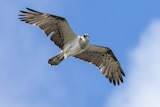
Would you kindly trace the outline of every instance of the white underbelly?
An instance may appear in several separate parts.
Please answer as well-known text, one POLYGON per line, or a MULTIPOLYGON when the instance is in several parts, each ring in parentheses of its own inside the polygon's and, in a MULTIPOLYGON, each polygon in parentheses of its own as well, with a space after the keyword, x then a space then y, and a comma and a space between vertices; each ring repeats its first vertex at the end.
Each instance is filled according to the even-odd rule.
POLYGON ((80 47, 79 41, 78 38, 77 39, 73 41, 68 44, 67 43, 63 50, 65 58, 66 57, 73 56, 83 51, 80 47))

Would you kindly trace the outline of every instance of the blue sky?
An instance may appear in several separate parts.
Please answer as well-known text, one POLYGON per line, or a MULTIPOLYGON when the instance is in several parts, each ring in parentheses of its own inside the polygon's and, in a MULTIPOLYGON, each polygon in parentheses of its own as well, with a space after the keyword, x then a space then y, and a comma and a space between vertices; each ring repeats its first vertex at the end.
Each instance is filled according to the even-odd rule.
POLYGON ((149 107, 151 106, 158 107, 160 96, 160 83, 159 74, 160 54, 160 0, 135 0, 109 1, 111 0, 94 1, 76 0, 78 1, 70 0, 46 0, 22 1, 16 0, 12 1, 6 0, 4 1, 0 1, 1 26, 0 47, 1 52, 0 57, 0 107, 78 107, 88 107, 90 106, 95 107, 99 106, 100 107, 143 107, 141 106, 149 107), (68 58, 59 65, 55 67, 51 66, 47 63, 48 59, 56 55, 59 51, 58 47, 51 42, 38 27, 32 26, 19 21, 18 16, 20 10, 25 10, 25 6, 42 12, 59 15, 65 17, 73 30, 79 35, 83 35, 84 33, 88 33, 91 39, 91 43, 104 46, 110 47, 119 60, 126 75, 124 79, 124 83, 119 86, 114 86, 99 72, 98 68, 83 61, 73 58, 68 58))

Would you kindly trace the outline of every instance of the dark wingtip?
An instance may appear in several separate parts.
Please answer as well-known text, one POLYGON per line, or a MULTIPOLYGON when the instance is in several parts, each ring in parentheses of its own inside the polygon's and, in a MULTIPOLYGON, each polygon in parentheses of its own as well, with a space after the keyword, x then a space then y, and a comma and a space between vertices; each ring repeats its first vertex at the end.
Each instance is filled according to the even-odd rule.
POLYGON ((120 78, 120 79, 123 84, 123 78, 120 78))
POLYGON ((125 76, 125 74, 122 68, 120 66, 120 71, 123 76, 125 76))
MULTIPOLYGON (((26 9, 32 12, 40 13, 42 12, 39 12, 30 8, 26 7, 26 9)), ((18 10, 22 13, 29 13, 26 11, 18 10)))
POLYGON ((26 7, 27 10, 32 11, 36 11, 30 8, 26 7))
POLYGON ((118 85, 120 85, 119 79, 117 82, 118 85))
POLYGON ((124 77, 125 75, 125 74, 122 70, 121 73, 124 77))
POLYGON ((28 13, 26 11, 18 10, 22 13, 28 13))
POLYGON ((27 10, 38 13, 42 13, 40 12, 30 8, 26 7, 27 10))
POLYGON ((112 83, 111 77, 110 79, 109 77, 109 82, 112 83))
POLYGON ((116 87, 116 82, 117 81, 113 80, 113 83, 116 87))
MULTIPOLYGON (((116 85, 120 85, 120 82, 118 81, 113 81, 113 85, 116 86, 116 85)), ((123 82, 122 81, 122 83, 123 83, 123 82)))

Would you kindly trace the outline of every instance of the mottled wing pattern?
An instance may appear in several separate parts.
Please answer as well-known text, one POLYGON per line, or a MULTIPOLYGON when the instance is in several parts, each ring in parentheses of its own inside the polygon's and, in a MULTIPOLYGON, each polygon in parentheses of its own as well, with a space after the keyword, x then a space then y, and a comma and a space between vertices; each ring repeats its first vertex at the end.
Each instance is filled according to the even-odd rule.
POLYGON ((19 11, 23 13, 18 16, 22 16, 19 18, 22 22, 23 21, 30 24, 38 26, 44 31, 47 36, 50 35, 51 35, 51 40, 55 42, 54 43, 58 46, 59 46, 59 48, 63 49, 64 45, 64 44, 68 43, 75 38, 76 38, 76 36, 74 32, 72 31, 65 18, 54 15, 42 13, 29 8, 27 8, 28 12, 26 11, 19 11))
POLYGON ((111 83, 113 82, 114 85, 118 84, 119 85, 121 80, 122 83, 123 81, 123 80, 122 76, 126 76, 125 75, 117 59, 113 53, 109 48, 105 47, 97 46, 89 44, 89 45, 85 51, 77 55, 75 55, 75 57, 81 59, 85 61, 87 61, 95 65, 99 68, 106 78, 108 78, 111 83))

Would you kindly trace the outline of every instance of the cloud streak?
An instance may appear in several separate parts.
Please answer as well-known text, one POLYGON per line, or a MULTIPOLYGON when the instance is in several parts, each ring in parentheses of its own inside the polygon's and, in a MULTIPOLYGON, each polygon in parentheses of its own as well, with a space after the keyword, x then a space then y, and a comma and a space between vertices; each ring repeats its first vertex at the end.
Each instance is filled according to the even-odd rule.
POLYGON ((156 20, 151 22, 151 23, 142 34, 139 42, 137 46, 129 53, 130 61, 129 71, 125 81, 124 88, 123 90, 115 90, 112 95, 111 93, 111 98, 107 101, 106 106, 107 107, 155 107, 159 107, 160 91, 160 66, 160 20, 156 20))

